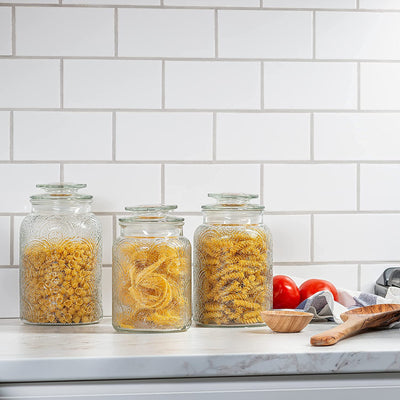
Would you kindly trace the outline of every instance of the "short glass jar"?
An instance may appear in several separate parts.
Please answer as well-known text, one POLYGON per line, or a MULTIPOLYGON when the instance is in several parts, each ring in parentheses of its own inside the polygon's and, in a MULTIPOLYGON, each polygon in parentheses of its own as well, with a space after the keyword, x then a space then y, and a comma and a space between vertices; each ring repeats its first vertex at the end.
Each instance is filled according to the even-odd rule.
POLYGON ((191 325, 191 246, 189 240, 183 236, 183 229, 184 219, 171 216, 170 211, 178 207, 173 205, 150 205, 125 208, 133 213, 132 217, 118 219, 122 233, 116 240, 113 247, 113 301, 112 322, 115 329, 134 332, 161 332, 184 331, 191 325))
POLYGON ((200 325, 221 327, 240 326, 255 326, 263 324, 259 311, 272 309, 272 238, 269 230, 263 223, 263 214, 264 206, 249 203, 250 200, 259 196, 248 194, 222 193, 208 195, 217 200, 216 204, 202 206, 203 216, 203 224, 198 227, 194 235, 194 321, 200 325))
POLYGON ((91 211, 92 196, 77 193, 78 189, 85 188, 86 184, 41 184, 36 186, 45 190, 45 194, 31 196, 32 212, 23 220, 20 230, 20 315, 23 322, 31 324, 50 325, 71 325, 97 323, 102 317, 101 286, 102 231, 100 222, 91 211))

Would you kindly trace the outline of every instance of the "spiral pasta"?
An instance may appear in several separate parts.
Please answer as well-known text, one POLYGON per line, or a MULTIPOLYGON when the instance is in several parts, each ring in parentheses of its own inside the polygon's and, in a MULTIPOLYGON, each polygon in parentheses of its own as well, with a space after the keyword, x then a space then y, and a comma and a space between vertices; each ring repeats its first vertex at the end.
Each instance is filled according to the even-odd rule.
POLYGON ((191 315, 190 292, 190 250, 179 242, 174 240, 156 241, 149 239, 139 239, 131 241, 124 241, 118 244, 114 251, 113 276, 113 323, 116 328, 137 330, 172 329, 184 329, 190 322, 191 315))
POLYGON ((204 229, 195 238, 195 320, 199 323, 207 325, 249 325, 262 323, 260 311, 264 309, 269 309, 271 305, 272 291, 271 239, 264 229, 258 226, 214 225, 204 229))
POLYGON ((97 258, 99 250, 95 243, 81 239, 67 239, 63 241, 49 241, 45 240, 35 241, 29 244, 22 253, 21 283, 23 288, 21 295, 21 317, 28 322, 32 323, 53 324, 65 324, 88 323, 97 321, 101 316, 100 294, 97 289, 101 271, 97 258))

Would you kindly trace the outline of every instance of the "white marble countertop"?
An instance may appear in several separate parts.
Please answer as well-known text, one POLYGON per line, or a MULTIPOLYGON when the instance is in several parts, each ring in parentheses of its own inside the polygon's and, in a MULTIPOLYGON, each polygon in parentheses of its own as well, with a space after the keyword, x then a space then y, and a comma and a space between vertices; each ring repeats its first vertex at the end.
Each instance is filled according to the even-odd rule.
POLYGON ((113 329, 109 318, 105 318, 100 324, 76 327, 45 327, 24 325, 17 320, 0 320, 0 382, 127 379, 226 376, 305 374, 374 372, 400 372, 400 330, 396 329, 370 332, 347 339, 331 347, 312 347, 308 340, 313 334, 328 329, 332 325, 325 323, 312 323, 299 334, 282 334, 274 333, 266 327, 256 328, 204 328, 194 327, 183 333, 147 334, 116 333, 113 329))

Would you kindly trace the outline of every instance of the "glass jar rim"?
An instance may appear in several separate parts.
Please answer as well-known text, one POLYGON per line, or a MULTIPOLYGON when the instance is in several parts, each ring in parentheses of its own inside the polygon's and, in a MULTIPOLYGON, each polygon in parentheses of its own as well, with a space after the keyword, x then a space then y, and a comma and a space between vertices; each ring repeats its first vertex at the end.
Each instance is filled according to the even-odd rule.
POLYGON ((130 225, 147 223, 156 224, 160 224, 164 223, 171 224, 179 226, 183 226, 184 224, 184 218, 178 217, 166 217, 162 219, 158 218, 152 218, 132 217, 128 217, 126 218, 119 218, 119 224, 122 226, 126 226, 130 225))
POLYGON ((44 190, 46 193, 34 195, 30 196, 30 201, 34 204, 46 201, 73 202, 75 201, 80 202, 87 202, 93 199, 93 195, 81 194, 77 193, 78 190, 82 188, 86 188, 87 184, 63 183, 52 183, 48 184, 37 184, 36 187, 44 190))
POLYGON ((213 204, 204 205, 200 208, 205 211, 221 211, 226 210, 249 211, 263 211, 265 208, 265 206, 258 204, 249 204, 249 200, 260 197, 256 194, 236 193, 228 192, 222 193, 209 193, 208 196, 217 200, 217 203, 213 204))

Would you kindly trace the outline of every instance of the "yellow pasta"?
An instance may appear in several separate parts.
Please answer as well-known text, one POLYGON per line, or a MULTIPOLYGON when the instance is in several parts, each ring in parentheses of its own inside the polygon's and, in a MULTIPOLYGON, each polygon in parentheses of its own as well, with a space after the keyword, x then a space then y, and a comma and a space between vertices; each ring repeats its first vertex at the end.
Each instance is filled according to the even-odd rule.
POLYGON ((43 240, 30 243, 24 250, 22 255, 21 284, 23 288, 21 302, 21 317, 26 321, 31 323, 52 324, 63 324, 86 323, 94 322, 100 319, 101 315, 100 294, 97 289, 101 271, 97 262, 98 247, 92 242, 78 239, 67 239, 63 241, 47 241, 43 240))
POLYGON ((195 237, 195 253, 195 319, 198 323, 208 325, 250 325, 262 323, 260 315, 261 310, 270 308, 272 297, 272 281, 271 250, 270 238, 263 228, 253 225, 240 226, 236 225, 211 225, 195 237))
POLYGON ((191 316, 190 291, 190 251, 180 242, 175 240, 159 241, 152 239, 139 239, 131 241, 121 241, 114 250, 115 257, 113 267, 113 323, 116 328, 130 329, 134 330, 183 329, 189 325, 191 316))

